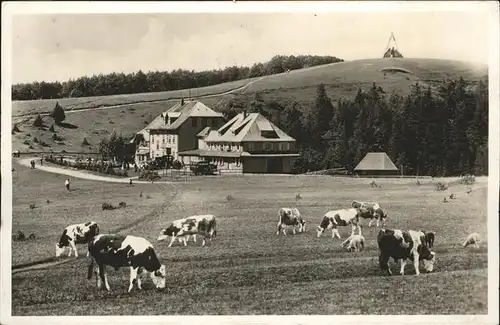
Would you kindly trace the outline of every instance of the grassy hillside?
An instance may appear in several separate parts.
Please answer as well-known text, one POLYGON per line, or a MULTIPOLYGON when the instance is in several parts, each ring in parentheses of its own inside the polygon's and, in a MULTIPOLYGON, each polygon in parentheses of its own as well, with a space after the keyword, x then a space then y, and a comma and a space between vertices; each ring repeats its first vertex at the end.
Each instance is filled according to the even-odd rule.
MULTIPOLYGON (((211 96, 200 100, 214 109, 234 96, 250 96, 259 91, 264 99, 286 100, 290 99, 308 105, 314 98, 317 84, 324 83, 331 100, 353 97, 359 88, 368 89, 374 81, 388 92, 395 91, 404 95, 412 84, 418 82, 424 85, 435 85, 445 77, 456 78, 460 76, 467 80, 474 81, 487 75, 487 66, 477 67, 463 62, 433 59, 371 59, 331 64, 293 71, 281 74, 245 80, 192 90, 191 95, 211 96), (217 95, 231 90, 231 94, 217 95)), ((21 132, 13 136, 13 149, 30 150, 29 145, 39 151, 42 147, 33 142, 34 137, 43 138, 55 151, 63 149, 70 150, 80 150, 82 141, 85 136, 92 145, 96 145, 101 138, 108 135, 115 129, 125 135, 132 135, 153 118, 173 105, 173 101, 165 100, 174 97, 187 96, 188 90, 156 93, 66 99, 58 101, 66 110, 71 109, 75 110, 103 106, 122 105, 118 107, 102 109, 91 109, 83 111, 75 111, 68 114, 66 122, 77 127, 56 129, 65 140, 65 145, 57 145, 51 138, 51 132, 32 128, 33 117, 19 117, 19 115, 36 112, 49 112, 55 104, 55 100, 23 101, 13 102, 13 122, 19 122, 21 132), (23 144, 27 139, 30 144, 23 144)), ((52 123, 49 117, 44 117, 49 127, 52 123)))

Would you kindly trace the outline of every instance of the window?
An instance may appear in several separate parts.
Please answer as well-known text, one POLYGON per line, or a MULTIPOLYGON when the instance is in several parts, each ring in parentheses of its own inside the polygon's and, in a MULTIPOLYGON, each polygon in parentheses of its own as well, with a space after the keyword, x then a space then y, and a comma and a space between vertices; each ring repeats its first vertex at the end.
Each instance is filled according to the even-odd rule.
POLYGON ((159 144, 157 141, 156 146, 156 150, 159 150, 159 144))
POLYGON ((164 145, 165 141, 165 136, 163 136, 162 138, 162 142, 164 145))
POLYGON ((238 158, 236 158, 236 166, 239 167, 240 165, 240 159, 238 158))
POLYGON ((197 121, 195 117, 193 117, 191 118, 192 122, 192 127, 197 127, 197 121))
POLYGON ((202 121, 202 126, 203 128, 207 127, 208 122, 207 118, 203 118, 202 121))
POLYGON ((174 134, 172 137, 172 143, 175 144, 176 137, 174 134))

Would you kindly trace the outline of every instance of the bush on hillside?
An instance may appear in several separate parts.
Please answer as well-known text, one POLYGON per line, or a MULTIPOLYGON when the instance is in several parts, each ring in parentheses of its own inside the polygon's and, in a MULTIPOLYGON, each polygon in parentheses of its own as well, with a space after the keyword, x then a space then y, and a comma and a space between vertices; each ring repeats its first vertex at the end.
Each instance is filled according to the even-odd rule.
POLYGON ((30 145, 30 142, 28 140, 24 140, 23 143, 23 144, 28 145, 30 145))
POLYGON ((65 118, 65 114, 64 110, 57 101, 56 104, 51 114, 50 115, 55 121, 56 124, 60 124, 65 118))
POLYGON ((152 181, 157 180, 161 178, 157 171, 147 170, 142 172, 141 172, 139 176, 139 180, 143 180, 152 181))
POLYGON ((60 136, 54 133, 52 136, 52 139, 55 141, 62 141, 64 140, 63 137, 60 136))
POLYGON ((14 125, 12 130, 12 134, 14 134, 16 132, 21 132, 19 128, 18 123, 17 123, 15 124, 14 125))
POLYGON ((49 129, 49 131, 54 132, 55 132, 55 129, 53 123, 49 129))
POLYGON ((475 183, 475 177, 476 176, 467 174, 467 175, 462 176, 460 180, 460 184, 469 185, 471 185, 475 183))
POLYGON ((36 127, 42 127, 43 125, 43 120, 40 114, 38 114, 33 123, 33 126, 36 127))
POLYGON ((113 210, 117 208, 112 205, 108 203, 103 203, 102 206, 102 210, 113 210))
POLYGON ((439 181, 436 185, 436 190, 439 191, 444 191, 448 189, 448 185, 444 183, 440 182, 439 181))
POLYGON ((123 202, 119 202, 119 208, 125 208, 127 206, 126 202, 121 201, 123 202))
POLYGON ((82 146, 89 146, 90 144, 85 137, 82 142, 82 146))

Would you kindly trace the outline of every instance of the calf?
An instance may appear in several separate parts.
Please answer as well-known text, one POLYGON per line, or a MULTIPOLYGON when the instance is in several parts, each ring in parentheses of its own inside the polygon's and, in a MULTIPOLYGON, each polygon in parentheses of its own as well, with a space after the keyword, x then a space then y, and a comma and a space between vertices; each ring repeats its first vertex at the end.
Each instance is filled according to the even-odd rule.
POLYGON ((186 218, 175 220, 166 228, 161 230, 158 241, 166 240, 170 235, 171 239, 169 246, 167 247, 171 247, 176 238, 183 237, 184 246, 187 246, 187 237, 192 234, 196 243, 196 235, 202 235, 202 246, 205 246, 207 238, 211 239, 217 236, 216 225, 216 219, 214 215, 197 215, 186 218))
POLYGON ((474 245, 475 248, 479 248, 479 244, 481 240, 479 234, 475 232, 476 233, 473 233, 469 234, 465 241, 464 241, 462 245, 464 248, 470 245, 474 245))
POLYGON ((332 229, 332 239, 336 236, 341 239, 340 235, 338 231, 337 227, 342 226, 346 226, 351 225, 352 229, 351 236, 354 235, 355 229, 357 228, 361 236, 361 229, 359 224, 360 210, 356 208, 351 208, 349 209, 344 209, 329 211, 324 215, 320 225, 317 228, 317 237, 320 237, 324 232, 326 230, 331 227, 332 229))
POLYGON ((347 249, 350 253, 352 251, 359 252, 363 250, 364 250, 364 244, 365 240, 363 236, 361 235, 351 235, 350 237, 345 240, 342 244, 342 247, 347 249))
POLYGON ((425 234, 421 231, 415 231, 411 230, 407 231, 386 229, 381 229, 378 234, 377 239, 379 250, 379 264, 381 269, 387 271, 388 275, 393 275, 388 264, 389 259, 392 257, 396 263, 401 259, 401 267, 400 274, 404 276, 404 267, 405 269, 407 259, 410 259, 414 264, 416 275, 420 275, 419 266, 419 262, 422 261, 427 272, 432 272, 434 266, 436 254, 430 250, 424 243, 425 239, 425 234))
POLYGON ((370 228, 373 221, 376 220, 376 226, 379 227, 381 222, 382 226, 385 226, 385 221, 387 217, 383 210, 378 203, 374 202, 369 202, 353 201, 351 205, 354 208, 358 208, 361 212, 360 217, 364 219, 370 219, 369 226, 370 228))
MULTIPOLYGON (((91 221, 86 223, 69 225, 64 230, 61 236, 59 241, 56 245, 56 257, 59 257, 64 251, 67 246, 69 248, 69 252, 68 256, 71 256, 71 250, 73 249, 75 257, 78 257, 78 253, 77 251, 76 244, 88 244, 95 236, 99 234, 99 228, 96 222, 91 221)), ((87 257, 89 254, 87 251, 87 257)))
POLYGON ((110 266, 117 270, 122 267, 130 267, 130 282, 128 292, 132 290, 135 282, 137 285, 138 289, 142 289, 141 276, 144 274, 149 274, 155 286, 161 289, 165 288, 166 266, 161 264, 152 245, 146 239, 129 235, 125 236, 110 234, 102 234, 95 237, 89 244, 89 251, 92 261, 88 268, 88 279, 92 279, 92 274, 95 273, 97 281, 97 287, 101 288, 103 281, 107 290, 110 290, 105 267, 110 266), (98 267, 94 270, 94 262, 98 267))
POLYGON ((306 223, 301 216, 299 210, 296 208, 280 208, 278 212, 278 220, 276 236, 277 234, 278 236, 281 230, 285 236, 286 234, 286 226, 293 226, 293 234, 296 234, 296 228, 298 227, 298 232, 305 232, 306 223))

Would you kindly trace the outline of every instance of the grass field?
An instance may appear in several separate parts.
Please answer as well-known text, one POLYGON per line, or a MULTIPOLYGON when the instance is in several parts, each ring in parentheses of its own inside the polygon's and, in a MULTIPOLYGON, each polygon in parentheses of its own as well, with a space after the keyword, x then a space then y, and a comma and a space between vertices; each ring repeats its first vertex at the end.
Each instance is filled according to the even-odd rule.
MULTIPOLYGON (((371 59, 337 63, 293 71, 289 73, 267 76, 260 79, 250 79, 202 88, 191 93, 200 95, 219 94, 249 84, 247 87, 229 94, 200 99, 203 103, 216 110, 234 96, 250 96, 259 91, 264 99, 285 100, 292 100, 303 103, 305 107, 314 100, 317 84, 324 83, 329 96, 334 102, 340 98, 349 98, 355 95, 359 87, 367 90, 375 81, 388 93, 395 91, 403 95, 410 89, 410 85, 417 81, 424 85, 434 85, 445 77, 456 78, 462 76, 467 80, 474 81, 487 74, 486 66, 479 68, 457 61, 430 59, 371 59), (382 69, 397 67, 410 73, 383 73, 382 69)), ((18 123, 21 132, 13 135, 13 149, 28 151, 54 150, 83 151, 81 144, 85 136, 92 146, 84 149, 96 151, 98 143, 103 137, 107 137, 114 129, 126 136, 131 136, 140 130, 154 118, 174 105, 174 101, 161 101, 165 99, 181 96, 181 91, 171 92, 66 99, 59 101, 64 108, 75 109, 123 104, 123 106, 72 112, 66 116, 66 122, 74 127, 56 127, 56 131, 64 138, 64 144, 57 144, 51 139, 52 133, 46 130, 41 130, 32 126, 35 116, 21 117, 15 115, 37 112, 50 112, 55 104, 55 100, 13 102, 13 123, 18 123), (43 147, 34 142, 35 136, 51 146, 43 147), (29 149, 30 144, 34 149, 29 149), (156 102, 147 101, 161 100, 156 102)), ((50 117, 43 117, 48 128, 53 123, 50 117)), ((188 91, 182 91, 182 95, 187 96, 188 91)))
MULTIPOLYGON (((436 192, 434 188, 436 180, 422 180, 421 187, 407 179, 376 179, 383 189, 370 188, 368 179, 335 178, 318 176, 237 176, 201 177, 185 183, 127 185, 73 180, 74 191, 68 194, 63 187, 64 177, 14 165, 18 174, 13 174, 13 232, 35 233, 41 239, 13 243, 13 266, 54 256, 54 245, 65 225, 92 219, 100 223, 103 232, 124 228, 123 233, 143 236, 152 242, 161 259, 167 266, 167 290, 155 291, 150 280, 145 281, 142 291, 127 293, 128 271, 108 269, 111 292, 98 291, 94 282, 86 279, 85 247, 80 247, 81 257, 51 268, 15 273, 12 278, 12 315, 68 315, 279 314, 487 314, 487 243, 479 249, 464 249, 459 246, 469 232, 479 231, 486 241, 487 217, 487 179, 479 178, 470 194, 453 179, 444 179, 450 186, 446 192, 436 192), (415 277, 412 263, 408 265, 405 276, 387 277, 378 267, 376 229, 365 226, 366 250, 360 253, 348 253, 341 249, 339 240, 332 241, 330 232, 317 239, 314 227, 319 224, 322 214, 331 209, 348 206, 353 199, 376 200, 385 208, 389 216, 387 227, 436 231, 437 260, 434 272, 415 277), (200 213, 214 213, 218 219, 218 237, 204 247, 190 242, 188 247, 156 242, 159 230, 174 219, 200 213), (308 222, 308 230, 302 234, 276 237, 277 210, 283 206, 297 206, 308 222), (124 209, 103 212, 99 209, 103 202, 117 203, 125 200, 129 206, 124 209), (449 203, 441 203, 443 197, 452 193, 458 197, 449 203), (30 211, 29 203, 34 203, 40 207, 30 211), (302 200, 295 201, 296 193, 301 193, 302 200), (142 190, 145 197, 138 198, 142 190)), ((345 239, 351 229, 340 229, 341 234, 345 239)))

